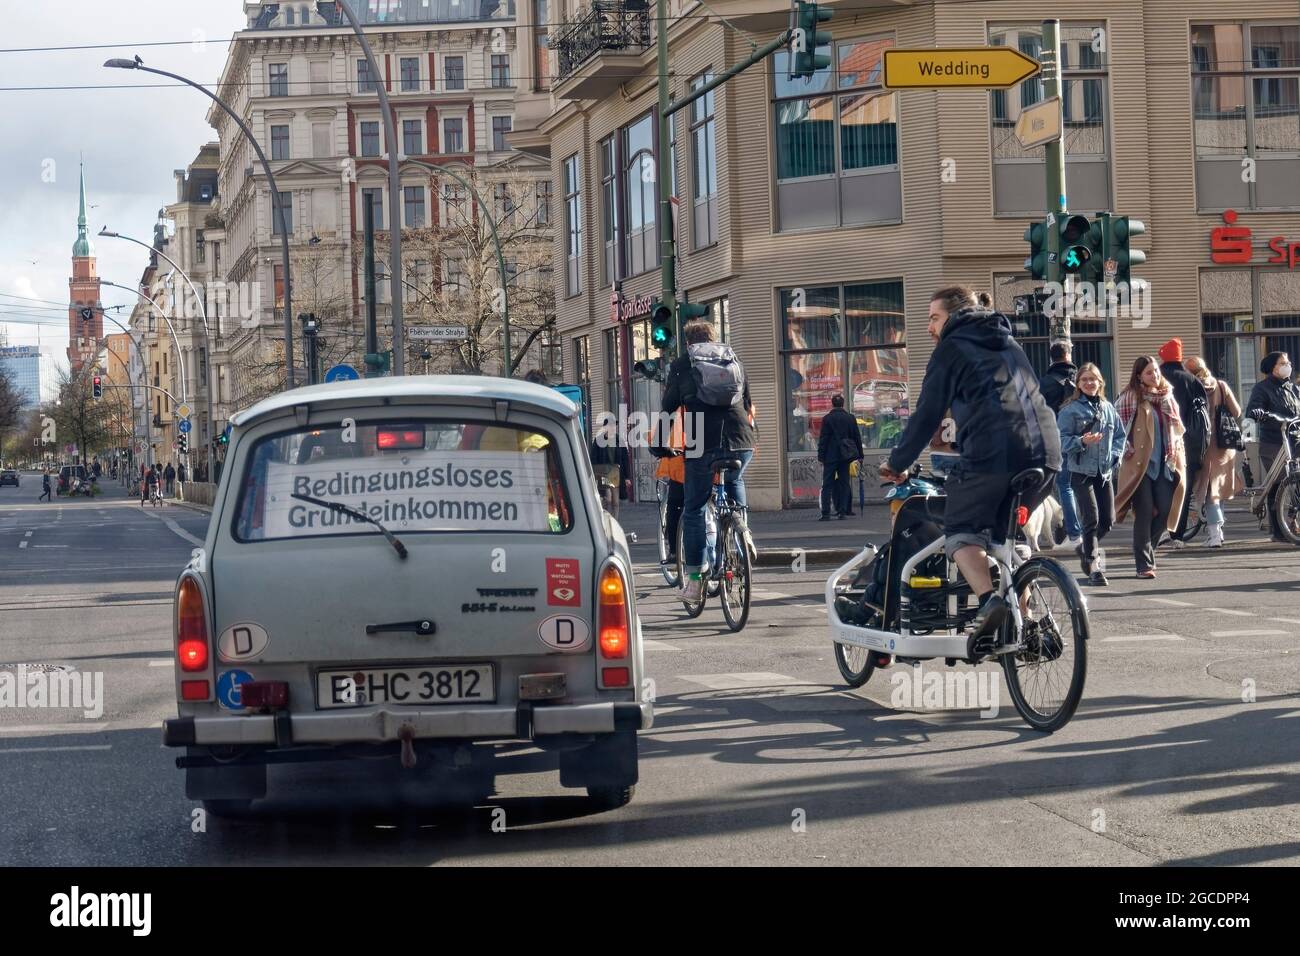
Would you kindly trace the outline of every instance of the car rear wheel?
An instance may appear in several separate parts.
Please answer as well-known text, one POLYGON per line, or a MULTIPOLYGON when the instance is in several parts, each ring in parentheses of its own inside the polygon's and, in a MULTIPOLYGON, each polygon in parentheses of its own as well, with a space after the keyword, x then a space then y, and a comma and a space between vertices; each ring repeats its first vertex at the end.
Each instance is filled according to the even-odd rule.
POLYGON ((606 811, 620 808, 628 804, 633 798, 636 788, 635 784, 627 786, 610 786, 588 787, 587 792, 589 801, 596 810, 606 811))

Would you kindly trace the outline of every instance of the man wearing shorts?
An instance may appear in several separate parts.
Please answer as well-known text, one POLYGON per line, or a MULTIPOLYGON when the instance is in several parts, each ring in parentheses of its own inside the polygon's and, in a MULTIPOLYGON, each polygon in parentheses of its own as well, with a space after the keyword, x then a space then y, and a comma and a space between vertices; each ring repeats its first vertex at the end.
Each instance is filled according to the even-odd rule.
POLYGON ((879 470, 882 477, 901 482, 950 409, 957 428, 956 448, 961 456, 944 483, 946 555, 955 562, 981 604, 972 625, 976 637, 995 633, 1010 611, 1005 601, 994 592, 987 560, 989 548, 1004 543, 1010 516, 1010 483, 1016 474, 1028 468, 1042 468, 1047 476, 1043 485, 1024 494, 1021 503, 1032 511, 1048 493, 1061 466, 1060 438, 1055 416, 1039 392, 1038 379, 1022 348, 1013 340, 1009 319, 990 308, 991 300, 960 286, 937 291, 930 304, 929 331, 936 345, 928 363, 917 406, 897 446, 879 470))

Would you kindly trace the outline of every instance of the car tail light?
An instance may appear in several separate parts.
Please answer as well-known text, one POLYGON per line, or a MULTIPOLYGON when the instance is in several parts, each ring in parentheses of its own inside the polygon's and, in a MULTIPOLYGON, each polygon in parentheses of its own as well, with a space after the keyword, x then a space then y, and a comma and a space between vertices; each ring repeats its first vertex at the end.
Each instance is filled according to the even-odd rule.
POLYGON ((178 590, 177 603, 177 657, 183 671, 194 672, 207 670, 209 660, 209 636, 201 592, 195 580, 189 576, 182 580, 178 590))
POLYGON ((630 686, 630 668, 625 667, 609 667, 603 668, 601 672, 602 680, 602 684, 607 687, 625 687, 630 686))
POLYGON ((611 564, 605 567, 601 576, 598 589, 598 641, 602 658, 608 659, 627 658, 629 646, 629 629, 626 587, 623 577, 617 567, 611 564))
POLYGON ((416 449, 424 449, 424 430, 422 426, 414 427, 382 428, 377 430, 376 440, 378 449, 383 450, 416 449))
POLYGON ((286 681, 247 681, 239 685, 240 701, 244 707, 255 709, 279 709, 288 706, 289 686, 286 681))
POLYGON ((208 680, 205 679, 201 680, 185 680, 181 681, 181 696, 182 700, 192 701, 197 700, 207 700, 210 696, 208 680))

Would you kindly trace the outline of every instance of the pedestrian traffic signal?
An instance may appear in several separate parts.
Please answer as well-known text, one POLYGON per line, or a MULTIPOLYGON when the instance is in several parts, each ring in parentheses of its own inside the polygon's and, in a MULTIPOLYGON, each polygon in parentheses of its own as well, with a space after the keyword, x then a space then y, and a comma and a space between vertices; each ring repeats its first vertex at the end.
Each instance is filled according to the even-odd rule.
POLYGON ((647 379, 652 380, 656 380, 659 376, 662 365, 661 361, 657 359, 646 359, 634 363, 633 370, 647 379))
POLYGON ((1078 215, 1064 215, 1058 220, 1061 238, 1060 249, 1061 273, 1071 275, 1079 275, 1085 272, 1093 256, 1093 250, 1089 243, 1092 236, 1091 225, 1086 217, 1078 215))
POLYGON ((790 44, 791 67, 790 78, 811 79, 818 70, 828 67, 831 61, 829 53, 819 54, 815 52, 818 48, 829 45, 832 41, 831 33, 817 30, 818 23, 831 19, 834 11, 819 8, 816 3, 807 3, 800 0, 796 4, 795 27, 792 32, 790 44))
POLYGON ((93 398, 97 400, 102 397, 102 386, 101 377, 97 375, 94 375, 92 381, 93 398))
POLYGON ((661 302, 656 302, 652 304, 651 317, 651 344, 661 352, 669 352, 674 349, 676 341, 676 319, 671 307, 661 302))
POLYGON ((1140 265, 1147 260, 1144 251, 1130 249, 1130 241, 1132 237, 1144 234, 1147 229, 1142 221, 1123 216, 1107 216, 1103 217, 1105 225, 1105 259, 1114 261, 1117 267, 1115 281, 1132 285, 1132 279, 1130 269, 1131 265, 1140 265))

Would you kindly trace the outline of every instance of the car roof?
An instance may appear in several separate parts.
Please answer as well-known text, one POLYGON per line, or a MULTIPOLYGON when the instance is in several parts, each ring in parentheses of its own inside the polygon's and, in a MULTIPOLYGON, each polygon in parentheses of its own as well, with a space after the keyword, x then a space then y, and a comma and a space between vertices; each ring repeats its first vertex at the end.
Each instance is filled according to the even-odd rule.
POLYGON ((502 400, 530 405, 566 418, 577 418, 576 404, 553 388, 515 379, 485 376, 459 375, 431 375, 427 376, 390 376, 373 379, 362 379, 299 387, 273 395, 249 408, 235 413, 229 421, 238 428, 298 405, 337 402, 357 402, 386 398, 412 398, 502 400))

